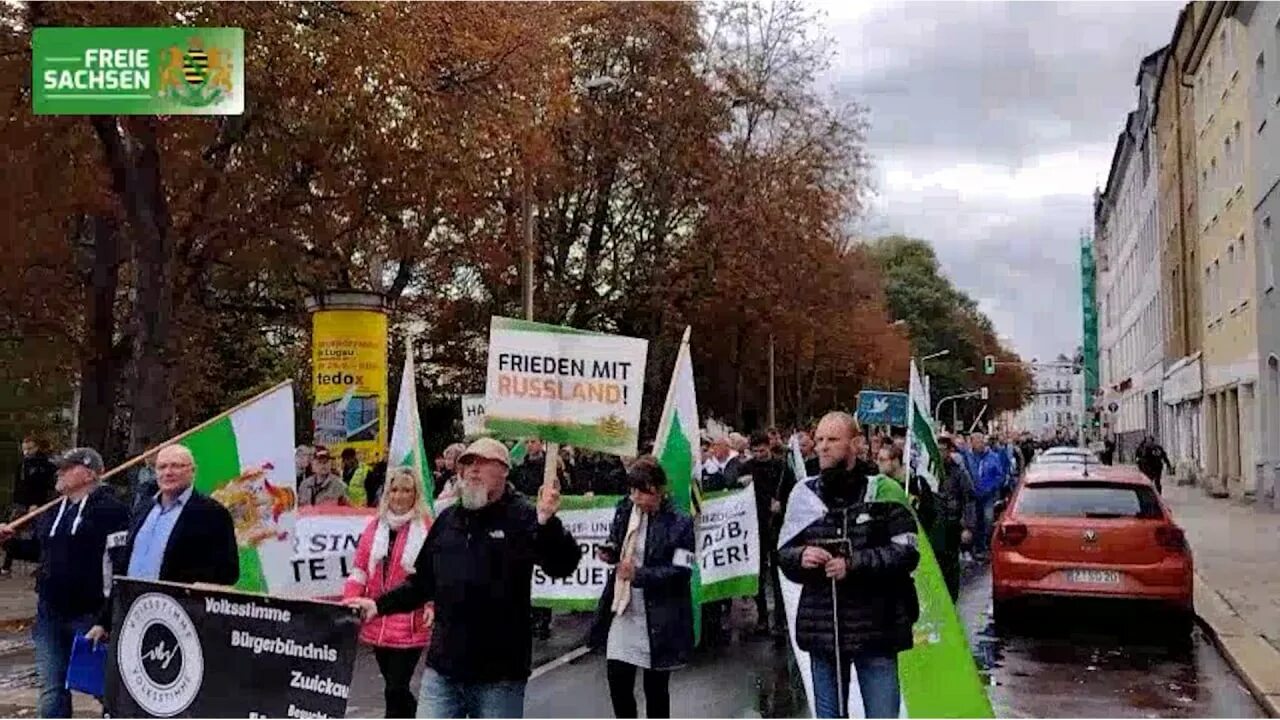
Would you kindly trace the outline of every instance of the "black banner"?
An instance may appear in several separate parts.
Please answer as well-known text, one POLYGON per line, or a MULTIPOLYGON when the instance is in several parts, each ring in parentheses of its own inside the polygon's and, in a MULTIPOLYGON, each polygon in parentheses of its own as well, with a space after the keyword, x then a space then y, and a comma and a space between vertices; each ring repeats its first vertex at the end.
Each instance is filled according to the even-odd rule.
POLYGON ((345 716, 356 655, 359 620, 352 610, 337 605, 301 600, 292 600, 172 584, 117 578, 104 706, 109 717, 254 717, 337 718, 345 716))

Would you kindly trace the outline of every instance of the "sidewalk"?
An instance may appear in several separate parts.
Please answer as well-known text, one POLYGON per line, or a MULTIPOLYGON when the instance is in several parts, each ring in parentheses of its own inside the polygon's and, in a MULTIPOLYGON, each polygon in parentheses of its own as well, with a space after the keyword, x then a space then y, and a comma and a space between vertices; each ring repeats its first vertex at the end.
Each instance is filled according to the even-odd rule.
POLYGON ((1226 499, 1216 499, 1206 496, 1198 486, 1177 486, 1174 477, 1165 480, 1165 500, 1171 507, 1175 520, 1185 531, 1193 553, 1196 571, 1195 598, 1197 613, 1217 644, 1271 717, 1280 717, 1280 513, 1226 499))
POLYGON ((7 577, 0 577, 0 630, 14 630, 31 624, 36 616, 35 578, 32 573, 36 566, 25 563, 15 563, 12 574, 7 577))

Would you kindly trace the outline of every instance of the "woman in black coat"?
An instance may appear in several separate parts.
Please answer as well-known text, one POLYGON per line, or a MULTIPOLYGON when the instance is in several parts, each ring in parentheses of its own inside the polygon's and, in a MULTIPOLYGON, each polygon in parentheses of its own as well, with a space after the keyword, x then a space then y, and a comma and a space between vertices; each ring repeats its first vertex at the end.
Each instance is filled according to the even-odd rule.
POLYGON ((691 518, 676 510, 667 494, 667 477, 654 458, 646 456, 637 459, 626 475, 630 495, 619 502, 607 544, 600 551, 601 560, 615 565, 600 601, 592 634, 592 646, 606 648, 608 682, 616 718, 636 718, 638 711, 633 687, 637 668, 642 669, 647 718, 670 718, 669 673, 687 663, 693 648, 693 621, 690 588, 694 561, 694 527, 691 518))

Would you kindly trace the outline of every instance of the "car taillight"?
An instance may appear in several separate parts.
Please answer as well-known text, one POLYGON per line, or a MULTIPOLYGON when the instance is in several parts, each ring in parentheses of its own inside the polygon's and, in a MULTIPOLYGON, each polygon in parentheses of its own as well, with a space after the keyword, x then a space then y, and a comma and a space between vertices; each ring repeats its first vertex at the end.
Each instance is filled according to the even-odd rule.
POLYGON ((1185 535, 1182 529, 1176 526, 1170 525, 1156 527, 1155 535, 1157 544, 1161 547, 1174 552, 1182 552, 1187 549, 1187 545, 1185 535))
POLYGON ((1016 546, 1025 540, 1028 535, 1028 528, 1023 524, 1019 523, 1001 524, 998 534, 1001 543, 1008 546, 1016 546))

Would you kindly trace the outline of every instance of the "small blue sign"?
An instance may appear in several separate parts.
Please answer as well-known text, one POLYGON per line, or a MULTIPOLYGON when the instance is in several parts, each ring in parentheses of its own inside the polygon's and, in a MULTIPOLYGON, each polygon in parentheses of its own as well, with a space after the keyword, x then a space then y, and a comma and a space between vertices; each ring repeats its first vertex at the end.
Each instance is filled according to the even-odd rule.
POLYGON ((895 392, 873 391, 860 391, 858 398, 857 418, 860 423, 866 425, 877 425, 906 426, 908 418, 908 397, 907 393, 895 392))

